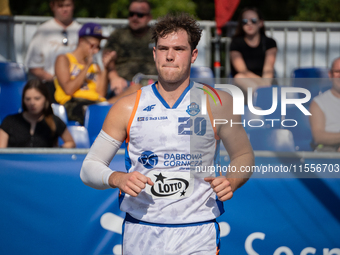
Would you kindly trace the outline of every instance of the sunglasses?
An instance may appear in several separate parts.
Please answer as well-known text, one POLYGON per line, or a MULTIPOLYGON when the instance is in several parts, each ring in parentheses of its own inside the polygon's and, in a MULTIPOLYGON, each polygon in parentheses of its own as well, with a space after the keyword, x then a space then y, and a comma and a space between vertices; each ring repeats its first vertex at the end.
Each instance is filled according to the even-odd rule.
POLYGON ((68 44, 68 38, 67 31, 65 30, 61 32, 63 33, 61 34, 65 37, 62 39, 62 44, 65 46, 69 45, 68 44))
MULTIPOLYGON (((252 18, 250 20, 253 25, 254 23, 255 25, 258 21, 258 19, 256 18, 252 18)), ((242 19, 242 24, 244 25, 248 24, 249 19, 248 21, 248 19, 242 19)))
POLYGON ((150 14, 135 12, 129 11, 129 17, 134 17, 132 16, 137 15, 138 18, 144 18, 142 17, 146 16, 150 14))
POLYGON ((101 49, 100 45, 96 45, 91 43, 88 39, 85 38, 87 37, 81 37, 90 45, 91 49, 96 49, 101 50, 101 49))

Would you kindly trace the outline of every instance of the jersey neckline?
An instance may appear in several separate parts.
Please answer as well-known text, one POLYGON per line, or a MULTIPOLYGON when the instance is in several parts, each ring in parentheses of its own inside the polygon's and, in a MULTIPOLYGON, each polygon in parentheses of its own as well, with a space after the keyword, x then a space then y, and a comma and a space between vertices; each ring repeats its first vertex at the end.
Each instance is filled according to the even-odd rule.
POLYGON ((160 101, 164 106, 165 108, 170 109, 176 109, 190 89, 193 87, 194 82, 192 81, 191 80, 188 86, 187 86, 175 103, 172 108, 168 105, 168 104, 160 94, 156 87, 156 84, 159 82, 157 81, 153 84, 152 85, 152 89, 155 95, 160 101))

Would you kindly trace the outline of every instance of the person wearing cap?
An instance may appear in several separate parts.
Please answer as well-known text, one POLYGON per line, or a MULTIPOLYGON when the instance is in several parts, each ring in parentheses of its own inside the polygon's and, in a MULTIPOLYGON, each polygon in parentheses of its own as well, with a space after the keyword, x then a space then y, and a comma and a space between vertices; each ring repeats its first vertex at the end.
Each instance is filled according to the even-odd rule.
POLYGON ((108 94, 108 99, 112 95, 117 95, 126 89, 127 89, 136 74, 141 73, 147 75, 157 75, 157 71, 154 64, 153 55, 153 51, 154 43, 151 39, 152 35, 149 23, 152 19, 150 3, 146 0, 131 0, 129 8, 128 26, 114 30, 112 34, 110 35, 104 48, 104 51, 115 51, 116 55, 114 60, 111 64, 109 74, 110 87, 108 94))
POLYGON ((83 126, 85 113, 84 106, 92 104, 106 101, 105 97, 107 89, 107 66, 114 56, 114 52, 107 52, 103 55, 102 59, 104 70, 101 70, 98 64, 93 63, 93 55, 99 52, 101 39, 105 38, 102 34, 102 28, 99 24, 93 23, 86 23, 81 28, 78 35, 79 39, 77 48, 73 52, 64 54, 58 56, 55 65, 55 77, 54 82, 56 89, 55 94, 55 98, 58 103, 65 106, 67 114, 69 120, 78 122, 83 126))
POLYGON ((53 78, 55 74, 54 69, 55 62, 58 55, 73 51, 77 47, 78 37, 78 32, 81 26, 79 23, 73 20, 74 0, 50 0, 50 7, 53 13, 54 18, 47 21, 40 25, 29 44, 25 60, 25 64, 28 68, 29 79, 38 78, 43 81, 49 90, 53 102, 55 102, 53 95, 55 90, 53 82, 53 78))

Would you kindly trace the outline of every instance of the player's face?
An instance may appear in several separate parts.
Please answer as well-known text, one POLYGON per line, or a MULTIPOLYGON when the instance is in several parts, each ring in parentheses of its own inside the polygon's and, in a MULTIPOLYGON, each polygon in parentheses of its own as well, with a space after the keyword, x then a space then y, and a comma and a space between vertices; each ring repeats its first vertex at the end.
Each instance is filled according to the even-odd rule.
POLYGON ((333 65, 331 71, 330 69, 329 75, 332 80, 333 85, 333 89, 335 89, 339 94, 340 92, 340 59, 336 61, 335 61, 333 65))
POLYGON ((63 23, 67 23, 71 21, 73 17, 74 5, 72 0, 65 0, 63 1, 52 2, 51 4, 51 8, 53 13, 56 20, 58 20, 63 23))
POLYGON ((42 94, 37 90, 33 88, 31 89, 27 89, 25 93, 24 100, 24 104, 26 105, 27 109, 27 110, 30 114, 37 115, 41 114, 43 111, 46 103, 46 99, 43 94, 42 94))
POLYGON ((243 29, 247 36, 248 35, 254 35, 258 33, 259 33, 260 28, 263 26, 263 21, 261 20, 259 20, 257 13, 251 10, 247 10, 249 11, 245 11, 242 16, 242 23, 243 29))
POLYGON ((148 4, 143 2, 142 3, 134 2, 130 5, 129 10, 129 17, 128 19, 130 28, 134 31, 144 30, 147 26, 152 17, 151 18, 150 11, 148 4))
POLYGON ((158 38, 158 41, 153 53, 156 66, 158 72, 159 80, 171 84, 175 84, 180 83, 186 80, 190 75, 190 67, 192 63, 196 60, 198 51, 195 48, 192 52, 190 45, 188 41, 188 33, 184 30, 180 30, 169 34, 162 38, 158 38))

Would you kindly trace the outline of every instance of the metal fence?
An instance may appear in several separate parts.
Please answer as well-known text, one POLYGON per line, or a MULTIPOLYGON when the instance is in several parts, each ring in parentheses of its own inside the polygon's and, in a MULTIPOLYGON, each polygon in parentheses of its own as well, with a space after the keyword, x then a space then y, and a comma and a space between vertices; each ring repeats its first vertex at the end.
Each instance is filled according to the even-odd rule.
MULTIPOLYGON (((290 76, 292 70, 299 67, 310 67, 314 66, 323 67, 329 67, 332 61, 335 57, 340 56, 340 23, 317 22, 265 21, 267 35, 275 39, 278 47, 278 52, 275 67, 278 78, 286 78, 290 76)), ((0 54, 7 60, 23 63, 28 46, 31 39, 38 26, 52 17, 20 16, 0 16, 0 54)), ((215 21, 199 21, 203 31, 202 38, 198 46, 199 55, 195 65, 208 66, 212 67, 214 61, 215 21)), ((224 33, 221 39, 220 55, 222 56, 222 74, 227 77, 230 71, 229 52, 229 47, 236 24, 235 22, 229 22, 225 28, 224 33)), ((109 35, 115 28, 123 26, 127 24, 127 19, 121 19, 83 18, 77 18, 78 23, 96 22, 102 25, 105 34, 109 35)))

